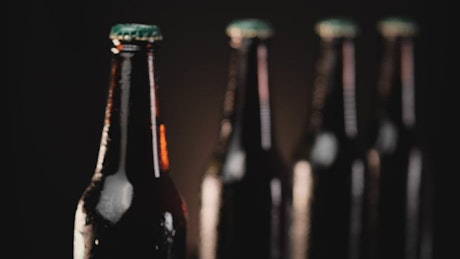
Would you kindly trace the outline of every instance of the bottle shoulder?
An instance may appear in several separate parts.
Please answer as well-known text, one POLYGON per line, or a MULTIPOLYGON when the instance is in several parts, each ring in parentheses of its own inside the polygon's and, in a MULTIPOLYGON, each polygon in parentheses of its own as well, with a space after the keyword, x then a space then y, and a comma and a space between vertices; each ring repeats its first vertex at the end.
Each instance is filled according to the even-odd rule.
POLYGON ((367 154, 368 150, 363 142, 362 135, 358 135, 354 137, 348 137, 343 134, 339 134, 333 131, 325 130, 321 129, 316 131, 308 132, 302 135, 300 139, 294 147, 291 155, 292 159, 290 165, 291 167, 295 167, 299 163, 307 163, 313 168, 334 168, 340 165, 339 167, 346 167, 356 161, 363 161, 367 159, 367 154))
POLYGON ((110 175, 104 175, 95 173, 90 183, 81 196, 80 201, 84 203, 88 206, 94 209, 106 207, 116 207, 129 209, 133 209, 133 206, 149 210, 165 210, 172 209, 176 210, 181 208, 186 205, 184 201, 171 177, 165 174, 160 177, 156 178, 152 176, 148 179, 141 179, 133 180, 129 178, 121 173, 117 173, 110 175))
POLYGON ((389 154, 403 150, 407 150, 415 148, 423 148, 422 133, 421 129, 416 125, 405 125, 393 120, 386 118, 377 121, 376 126, 373 128, 372 135, 370 138, 372 142, 372 148, 374 148, 383 154, 389 154))
POLYGON ((219 178, 224 182, 230 182, 238 180, 242 180, 253 177, 260 179, 264 179, 269 180, 275 178, 285 178, 288 174, 288 164, 283 158, 278 150, 274 148, 269 150, 255 149, 241 149, 227 149, 222 152, 218 152, 214 153, 206 164, 204 169, 203 178, 210 176, 215 176, 219 178))

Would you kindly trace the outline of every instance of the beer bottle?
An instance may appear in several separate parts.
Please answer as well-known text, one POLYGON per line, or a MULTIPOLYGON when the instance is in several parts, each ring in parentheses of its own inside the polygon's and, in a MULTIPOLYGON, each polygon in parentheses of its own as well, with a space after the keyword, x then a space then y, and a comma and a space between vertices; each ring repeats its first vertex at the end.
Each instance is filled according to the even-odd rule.
POLYGON ((230 59, 228 79, 223 105, 220 129, 214 150, 202 176, 199 221, 199 259, 284 258, 286 234, 286 223, 289 205, 288 169, 278 150, 273 129, 273 116, 271 109, 269 82, 268 52, 269 40, 274 31, 269 22, 259 19, 236 19, 228 24, 226 32, 230 39, 230 59))
POLYGON ((110 35, 113 45, 111 49, 112 60, 104 122, 97 163, 92 179, 79 200, 75 215, 74 236, 74 259, 105 258, 165 258, 184 259, 186 254, 186 206, 169 173, 168 151, 165 132, 165 126, 160 115, 157 69, 155 65, 155 57, 162 34, 156 25, 132 24, 117 24, 111 28, 110 35))
MULTIPOLYGON (((366 221, 367 194, 368 157, 358 130, 358 121, 355 55, 355 40, 359 30, 357 23, 352 19, 345 17, 331 17, 318 20, 314 27, 320 42, 313 85, 309 101, 309 114, 297 145, 293 151, 292 169, 293 173, 292 186, 293 190, 292 199, 293 209, 291 231, 291 258, 299 259, 350 258, 363 258, 363 249, 364 233, 368 227, 366 221)), ((370 158, 376 154, 369 153, 370 158)))
POLYGON ((424 258, 431 258, 431 241, 432 177, 431 164, 428 150, 421 140, 423 133, 419 127, 416 114, 416 88, 415 71, 414 40, 419 30, 417 23, 408 17, 399 17, 393 16, 384 18, 378 21, 377 28, 381 38, 381 49, 382 53, 379 74, 377 81, 375 113, 372 119, 375 127, 374 147, 379 154, 381 177, 380 211, 381 241, 381 258, 409 259, 424 258))

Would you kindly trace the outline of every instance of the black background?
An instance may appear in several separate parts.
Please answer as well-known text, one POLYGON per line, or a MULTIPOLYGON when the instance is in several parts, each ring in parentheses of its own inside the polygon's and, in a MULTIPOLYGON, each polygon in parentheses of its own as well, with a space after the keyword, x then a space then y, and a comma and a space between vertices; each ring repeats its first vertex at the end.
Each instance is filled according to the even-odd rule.
POLYGON ((454 153, 448 151, 451 144, 449 119, 457 111, 448 106, 447 97, 452 95, 455 87, 447 80, 447 60, 451 52, 448 43, 453 33, 447 29, 450 19, 447 5, 410 0, 368 1, 361 0, 283 1, 230 1, 219 3, 200 1, 60 1, 56 2, 24 0, 11 3, 10 65, 13 69, 10 74, 11 90, 11 140, 13 183, 8 194, 13 202, 5 211, 15 219, 11 225, 14 235, 7 235, 15 254, 11 258, 72 258, 73 218, 78 199, 91 178, 95 167, 102 127, 108 83, 110 57, 108 33, 113 24, 131 22, 158 24, 164 34, 164 40, 158 56, 160 76, 162 115, 166 123, 172 176, 189 207, 189 248, 194 250, 197 233, 197 210, 199 177, 211 151, 216 134, 227 76, 228 54, 228 39, 224 32, 226 24, 235 18, 257 17, 268 19, 276 31, 269 50, 270 83, 276 138, 283 156, 288 162, 293 147, 300 136, 302 126, 306 119, 308 91, 312 85, 315 61, 319 42, 312 25, 319 19, 332 16, 344 16, 354 18, 360 26, 360 33, 356 41, 358 102, 362 121, 361 126, 365 127, 377 73, 380 54, 378 46, 379 37, 375 29, 376 20, 388 15, 404 15, 414 18, 422 29, 416 40, 416 52, 417 112, 423 131, 425 143, 431 153, 435 170, 435 253, 438 259, 446 246, 445 216, 450 213, 441 203, 449 197, 441 183, 444 176, 459 169, 452 169, 454 153))

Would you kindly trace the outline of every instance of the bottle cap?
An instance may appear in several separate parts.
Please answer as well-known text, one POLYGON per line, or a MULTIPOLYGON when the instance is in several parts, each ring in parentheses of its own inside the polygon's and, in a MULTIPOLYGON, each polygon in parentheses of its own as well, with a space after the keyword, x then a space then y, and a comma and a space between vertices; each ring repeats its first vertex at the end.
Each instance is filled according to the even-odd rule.
POLYGON ((346 18, 329 18, 318 21, 315 26, 315 30, 318 35, 323 38, 339 38, 337 37, 351 38, 355 37, 358 32, 358 28, 356 23, 352 19, 346 18))
POLYGON ((254 18, 250 18, 248 19, 240 19, 230 22, 226 29, 226 32, 229 37, 246 38, 258 38, 265 39, 271 37, 274 33, 273 29, 270 24, 266 21, 254 18))
POLYGON ((377 23, 377 30, 385 37, 410 37, 414 36, 418 31, 418 27, 416 23, 412 19, 403 17, 388 17, 381 20, 377 23))
POLYGON ((145 41, 152 42, 162 40, 162 35, 159 28, 155 25, 140 24, 134 23, 126 23, 124 24, 117 24, 112 27, 110 33, 109 38, 114 39, 126 41, 145 41))

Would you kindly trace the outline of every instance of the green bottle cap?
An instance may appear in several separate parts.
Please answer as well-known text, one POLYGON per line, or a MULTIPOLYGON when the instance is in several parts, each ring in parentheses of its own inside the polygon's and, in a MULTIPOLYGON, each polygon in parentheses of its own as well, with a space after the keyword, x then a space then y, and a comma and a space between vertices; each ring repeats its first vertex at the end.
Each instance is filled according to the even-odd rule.
POLYGON ((226 29, 226 32, 229 37, 248 38, 258 38, 265 39, 271 37, 274 33, 273 29, 270 24, 266 21, 254 18, 250 18, 246 19, 241 19, 235 20, 229 23, 226 29))
POLYGON ((315 30, 318 35, 323 38, 336 38, 341 37, 348 38, 352 38, 356 36, 358 32, 358 27, 355 21, 351 19, 338 17, 339 18, 328 18, 318 21, 315 25, 315 30))
POLYGON ((112 27, 110 33, 109 38, 114 39, 126 41, 145 41, 152 42, 162 40, 162 35, 159 28, 155 25, 140 24, 134 23, 126 23, 124 24, 117 24, 112 27))
POLYGON ((409 18, 403 17, 387 17, 380 20, 377 24, 377 30, 385 37, 410 37, 415 36, 418 31, 418 27, 415 21, 409 18))

